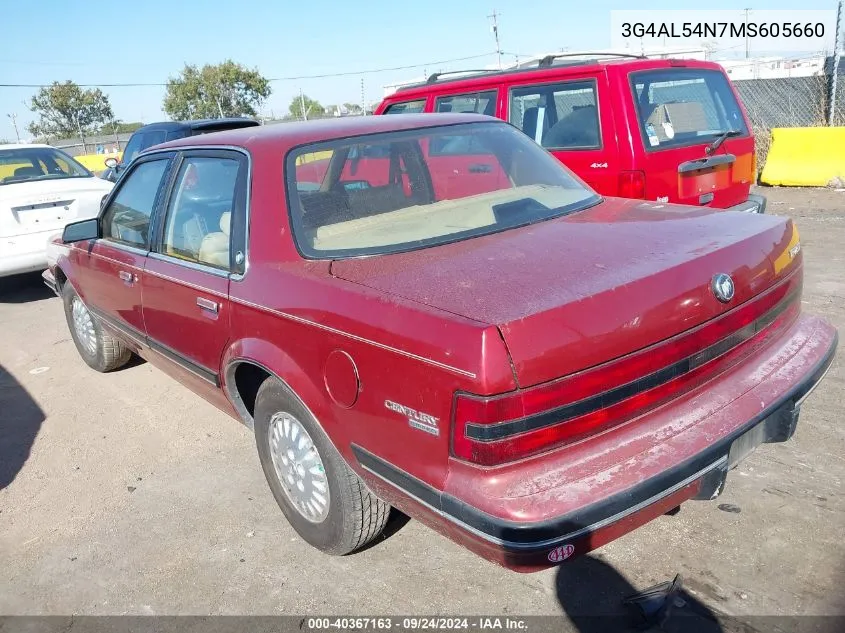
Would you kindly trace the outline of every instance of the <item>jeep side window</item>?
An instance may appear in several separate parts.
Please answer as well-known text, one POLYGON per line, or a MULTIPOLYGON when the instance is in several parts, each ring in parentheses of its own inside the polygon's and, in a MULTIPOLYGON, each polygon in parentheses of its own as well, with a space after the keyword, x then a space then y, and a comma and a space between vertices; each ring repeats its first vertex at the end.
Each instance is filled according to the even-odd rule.
POLYGON ((495 116, 495 111, 497 92, 495 89, 489 91, 465 94, 441 96, 436 98, 434 111, 439 113, 443 112, 484 114, 490 116, 495 116))
POLYGON ((161 183, 169 162, 166 157, 141 163, 123 180, 117 193, 104 212, 102 220, 102 230, 103 238, 138 248, 146 248, 148 244, 150 220, 161 183))
POLYGON ((543 147, 549 149, 597 149, 601 147, 601 136, 597 103, 596 82, 592 80, 583 80, 554 84, 524 86, 513 88, 510 93, 509 121, 525 133, 543 147))
POLYGON ((425 103, 425 99, 402 102, 392 104, 385 110, 384 114, 410 114, 421 113, 424 111, 425 103))

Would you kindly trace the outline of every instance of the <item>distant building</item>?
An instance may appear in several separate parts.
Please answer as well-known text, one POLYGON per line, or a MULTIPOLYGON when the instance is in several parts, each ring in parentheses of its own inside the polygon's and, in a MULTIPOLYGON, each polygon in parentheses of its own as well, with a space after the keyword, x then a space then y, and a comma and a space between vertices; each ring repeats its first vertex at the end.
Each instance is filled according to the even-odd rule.
POLYGON ((825 74, 826 57, 822 54, 800 58, 762 57, 749 59, 729 60, 713 60, 724 67, 730 78, 734 81, 776 78, 817 76, 825 74))

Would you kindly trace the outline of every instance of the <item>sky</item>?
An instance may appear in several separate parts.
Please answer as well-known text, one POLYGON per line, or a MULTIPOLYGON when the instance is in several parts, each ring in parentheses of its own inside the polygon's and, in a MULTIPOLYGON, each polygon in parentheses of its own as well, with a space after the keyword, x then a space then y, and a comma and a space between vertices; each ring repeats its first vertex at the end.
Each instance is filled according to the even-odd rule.
MULTIPOLYGON (((544 0, 429 0, 417 3, 380 0, 340 1, 336 0, 204 2, 196 0, 148 0, 136 3, 42 0, 34 12, 30 2, 3 2, 3 39, 0 45, 0 84, 45 84, 69 79, 81 84, 134 83, 164 83, 188 64, 216 63, 229 59, 260 71, 268 79, 308 75, 350 73, 346 76, 271 82, 273 92, 262 108, 262 114, 279 116, 287 112, 291 99, 301 91, 324 104, 362 101, 362 83, 366 103, 380 101, 386 84, 417 78, 438 70, 486 67, 497 62, 489 15, 496 9, 504 63, 541 52, 608 48, 611 44, 611 10, 644 9, 658 21, 662 11, 678 10, 678 1, 595 0, 575 2, 544 0), (407 69, 361 74, 367 70, 376 70, 414 65, 407 69), (470 57, 462 61, 436 63, 470 57)), ((167 118, 160 109, 165 87, 104 87, 118 120, 150 122, 167 118)), ((0 139, 16 139, 10 114, 15 114, 22 138, 29 138, 24 127, 34 118, 27 105, 37 88, 0 87, 0 139)), ((836 0, 765 0, 765 9, 836 9, 836 0)), ((711 0, 706 8, 738 10, 755 6, 753 0, 711 0)))

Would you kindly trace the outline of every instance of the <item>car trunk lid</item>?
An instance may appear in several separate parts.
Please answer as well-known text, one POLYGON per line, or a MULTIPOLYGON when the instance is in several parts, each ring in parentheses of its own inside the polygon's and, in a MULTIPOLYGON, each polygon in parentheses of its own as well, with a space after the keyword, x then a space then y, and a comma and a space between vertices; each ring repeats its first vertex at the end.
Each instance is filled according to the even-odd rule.
POLYGON ((106 182, 93 178, 84 178, 50 179, 35 181, 25 181, 0 185, 0 236, 7 237, 50 230, 61 230, 68 222, 78 218, 81 197, 96 193, 107 194, 108 188, 100 185, 106 182))
POLYGON ((734 213, 716 214, 698 209, 611 198, 592 208, 572 215, 461 242, 399 254, 335 261, 331 267, 334 276, 498 327, 510 353, 519 387, 526 387, 557 378, 615 359, 690 329, 737 306, 774 284, 791 268, 796 250, 791 221, 782 218, 734 213), (730 274, 735 284, 735 296, 725 304, 715 297, 711 284, 715 274, 730 274))

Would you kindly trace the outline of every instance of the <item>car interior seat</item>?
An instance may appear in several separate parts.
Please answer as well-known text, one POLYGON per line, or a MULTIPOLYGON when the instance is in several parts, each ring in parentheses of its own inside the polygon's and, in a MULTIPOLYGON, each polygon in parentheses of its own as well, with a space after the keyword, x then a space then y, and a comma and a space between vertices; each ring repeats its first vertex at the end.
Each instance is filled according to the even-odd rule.
POLYGON ((13 178, 21 178, 36 177, 44 175, 42 171, 39 167, 33 166, 17 167, 13 173, 13 178))
POLYGON ((203 239, 198 252, 198 259, 200 262, 228 269, 230 265, 230 241, 229 237, 231 222, 231 213, 227 211, 221 214, 219 222, 220 231, 209 233, 203 239))

